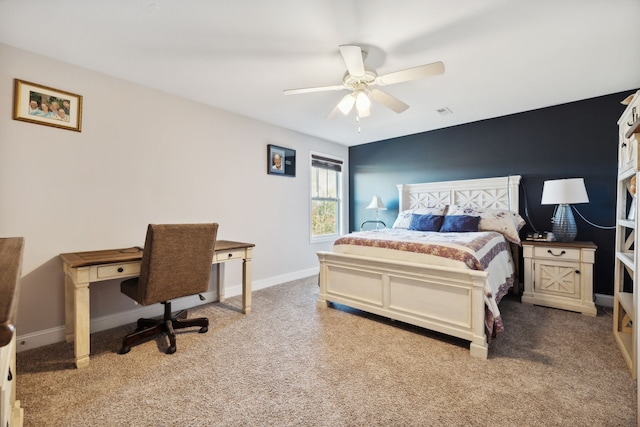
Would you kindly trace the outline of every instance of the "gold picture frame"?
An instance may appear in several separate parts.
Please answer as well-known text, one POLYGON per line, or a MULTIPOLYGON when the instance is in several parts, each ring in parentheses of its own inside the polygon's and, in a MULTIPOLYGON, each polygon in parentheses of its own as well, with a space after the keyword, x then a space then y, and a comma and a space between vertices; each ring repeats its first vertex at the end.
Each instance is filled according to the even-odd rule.
POLYGON ((15 78, 14 93, 14 104, 13 119, 48 126, 80 132, 82 123, 82 96, 68 92, 21 80, 15 78))

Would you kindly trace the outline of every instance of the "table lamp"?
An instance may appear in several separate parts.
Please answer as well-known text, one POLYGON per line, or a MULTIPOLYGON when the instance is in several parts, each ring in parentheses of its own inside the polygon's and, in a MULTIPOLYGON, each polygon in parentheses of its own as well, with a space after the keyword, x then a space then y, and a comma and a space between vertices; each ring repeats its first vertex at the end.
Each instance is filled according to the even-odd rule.
POLYGON ((378 196, 374 196, 371 202, 365 209, 375 209, 376 211, 376 221, 379 221, 379 211, 381 210, 385 210, 387 209, 381 198, 378 196))
POLYGON ((570 204, 585 203, 589 202, 583 178, 573 178, 568 179, 549 180, 544 182, 542 195, 541 204, 557 204, 552 221, 552 231, 556 240, 562 242, 569 242, 574 240, 577 234, 577 228, 574 216, 570 204))

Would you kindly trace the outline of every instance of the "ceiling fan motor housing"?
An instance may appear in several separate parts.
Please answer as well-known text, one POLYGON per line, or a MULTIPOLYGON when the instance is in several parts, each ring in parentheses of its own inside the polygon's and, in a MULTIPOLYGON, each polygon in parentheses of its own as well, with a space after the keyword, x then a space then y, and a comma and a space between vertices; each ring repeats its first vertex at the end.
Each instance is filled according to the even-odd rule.
POLYGON ((343 84, 348 88, 356 90, 362 86, 367 86, 374 83, 378 75, 373 71, 369 70, 365 70, 365 74, 362 76, 353 76, 347 71, 344 76, 343 80, 343 84))

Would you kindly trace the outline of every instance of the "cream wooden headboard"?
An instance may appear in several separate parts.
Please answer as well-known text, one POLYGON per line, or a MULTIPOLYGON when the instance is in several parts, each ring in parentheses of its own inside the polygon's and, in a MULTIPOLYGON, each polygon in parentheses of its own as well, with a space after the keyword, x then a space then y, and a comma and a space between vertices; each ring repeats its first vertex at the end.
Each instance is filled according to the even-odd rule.
POLYGON ((485 208, 505 209, 518 212, 519 208, 519 193, 520 175, 502 177, 413 184, 398 184, 399 198, 399 211, 424 207, 443 207, 447 205, 458 205, 485 208))

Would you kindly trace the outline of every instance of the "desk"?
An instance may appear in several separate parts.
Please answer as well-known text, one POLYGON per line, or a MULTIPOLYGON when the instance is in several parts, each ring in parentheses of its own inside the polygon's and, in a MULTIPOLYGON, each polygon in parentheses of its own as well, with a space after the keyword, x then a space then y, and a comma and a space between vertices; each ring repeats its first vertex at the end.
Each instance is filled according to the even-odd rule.
MULTIPOLYGON (((123 279, 139 276, 142 253, 142 247, 129 248, 60 254, 65 276, 65 329, 67 342, 74 342, 75 363, 77 368, 83 368, 89 366, 90 344, 90 306, 89 283, 118 279, 123 279)), ((251 272, 252 250, 255 245, 251 243, 217 240, 215 247, 215 253, 211 264, 218 264, 216 281, 219 300, 224 301, 223 269, 221 263, 236 259, 243 259, 242 282, 242 304, 244 313, 249 314, 251 310, 251 285, 252 281, 251 272)))

